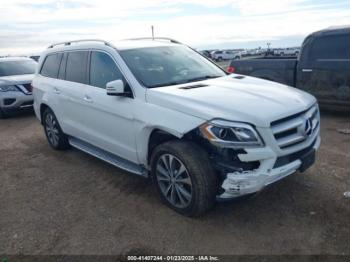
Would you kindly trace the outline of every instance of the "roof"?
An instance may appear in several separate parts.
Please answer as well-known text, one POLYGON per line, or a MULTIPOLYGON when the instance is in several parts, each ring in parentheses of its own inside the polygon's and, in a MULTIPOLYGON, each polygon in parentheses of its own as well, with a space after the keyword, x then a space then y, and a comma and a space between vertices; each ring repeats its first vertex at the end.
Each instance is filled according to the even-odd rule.
POLYGON ((14 61, 34 61, 30 58, 26 57, 2 57, 4 58, 0 58, 0 62, 4 62, 9 61, 9 62, 14 61))
POLYGON ((168 41, 160 40, 122 40, 124 41, 119 41, 113 44, 119 50, 132 49, 150 47, 170 46, 177 46, 180 44, 173 43, 168 41))
POLYGON ((319 31, 315 32, 310 35, 314 36, 328 35, 343 34, 350 34, 350 25, 345 25, 341 26, 332 26, 319 31))
POLYGON ((148 39, 134 39, 129 40, 123 40, 111 43, 101 40, 85 40, 69 41, 61 43, 51 45, 47 50, 47 52, 55 51, 59 50, 60 51, 77 49, 82 48, 94 48, 100 46, 108 46, 120 50, 133 49, 150 47, 171 46, 178 46, 179 43, 174 43, 175 40, 161 39, 154 39, 156 40, 148 39))

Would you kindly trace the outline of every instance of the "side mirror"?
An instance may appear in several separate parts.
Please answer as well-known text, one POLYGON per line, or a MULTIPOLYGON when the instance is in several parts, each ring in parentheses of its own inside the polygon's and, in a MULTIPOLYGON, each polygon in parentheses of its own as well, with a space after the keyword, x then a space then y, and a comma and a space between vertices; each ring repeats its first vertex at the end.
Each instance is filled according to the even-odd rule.
POLYGON ((125 94, 124 89, 124 84, 122 80, 116 80, 107 83, 106 86, 107 95, 114 96, 123 96, 125 94))

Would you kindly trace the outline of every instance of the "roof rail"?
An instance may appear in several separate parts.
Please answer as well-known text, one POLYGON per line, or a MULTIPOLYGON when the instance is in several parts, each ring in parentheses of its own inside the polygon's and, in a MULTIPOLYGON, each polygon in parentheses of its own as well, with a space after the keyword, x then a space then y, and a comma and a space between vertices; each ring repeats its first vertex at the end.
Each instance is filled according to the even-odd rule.
POLYGON ((128 40, 166 40, 172 43, 178 44, 182 44, 182 43, 174 39, 165 37, 153 37, 155 38, 149 37, 140 37, 142 38, 137 38, 125 39, 128 40))
POLYGON ((64 42, 62 42, 50 45, 47 49, 52 48, 59 45, 63 45, 67 46, 72 44, 72 43, 89 42, 99 42, 103 43, 107 46, 113 47, 114 49, 114 46, 110 43, 106 41, 98 39, 85 39, 81 40, 76 40, 64 42))

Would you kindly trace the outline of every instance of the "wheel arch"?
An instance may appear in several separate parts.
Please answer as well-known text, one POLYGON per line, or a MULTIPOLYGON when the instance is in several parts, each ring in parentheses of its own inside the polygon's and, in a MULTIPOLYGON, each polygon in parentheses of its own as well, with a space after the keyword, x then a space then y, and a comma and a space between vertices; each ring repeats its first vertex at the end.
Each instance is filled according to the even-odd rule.
POLYGON ((49 108, 51 109, 47 104, 43 103, 41 103, 40 108, 40 121, 43 126, 43 114, 46 109, 49 108))
POLYGON ((147 161, 149 165, 151 157, 151 156, 154 149, 159 145, 166 142, 173 140, 178 140, 182 139, 182 137, 168 131, 158 128, 154 128, 150 134, 148 139, 147 154, 147 161))

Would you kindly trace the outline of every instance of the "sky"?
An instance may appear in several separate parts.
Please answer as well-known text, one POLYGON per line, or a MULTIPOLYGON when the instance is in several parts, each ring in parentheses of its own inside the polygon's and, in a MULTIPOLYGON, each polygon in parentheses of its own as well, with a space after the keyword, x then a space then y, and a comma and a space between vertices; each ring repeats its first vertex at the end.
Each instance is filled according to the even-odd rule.
POLYGON ((102 0, 0 0, 0 55, 15 54, 28 54, 41 52, 51 44, 57 42, 80 39, 97 38, 106 40, 111 42, 127 38, 151 36, 151 25, 155 25, 155 36, 170 37, 199 49, 212 48, 252 48, 260 46, 264 48, 268 42, 274 47, 296 46, 301 44, 306 35, 331 26, 344 25, 350 25, 350 0, 344 0, 116 0, 112 1, 102 0))

